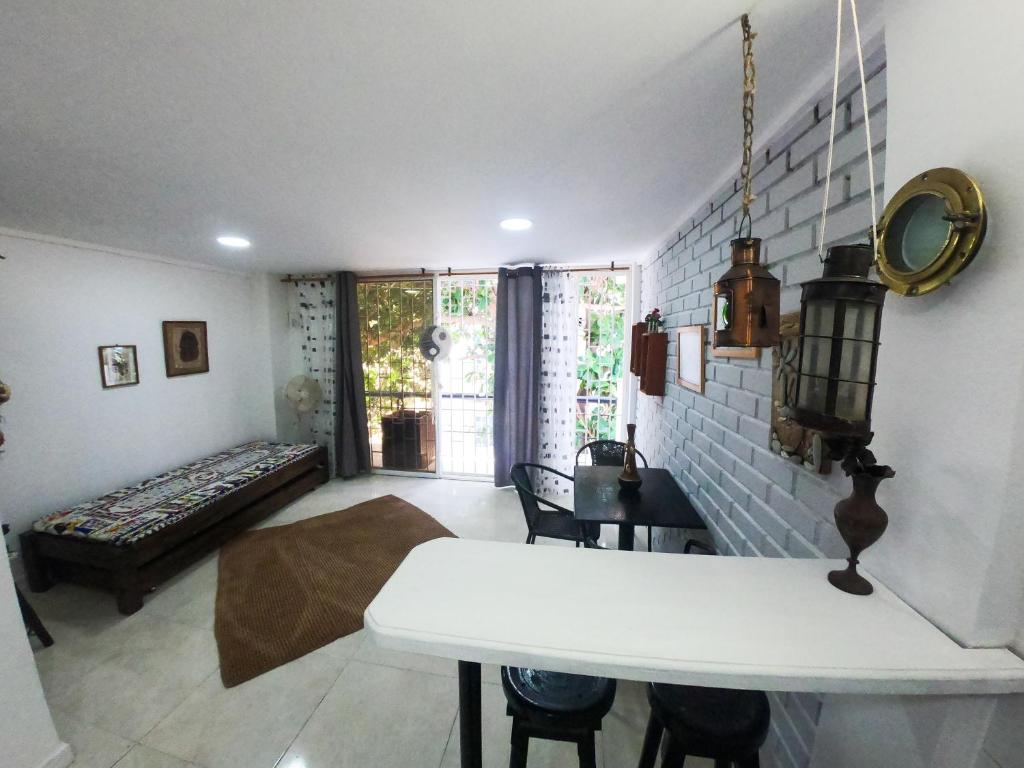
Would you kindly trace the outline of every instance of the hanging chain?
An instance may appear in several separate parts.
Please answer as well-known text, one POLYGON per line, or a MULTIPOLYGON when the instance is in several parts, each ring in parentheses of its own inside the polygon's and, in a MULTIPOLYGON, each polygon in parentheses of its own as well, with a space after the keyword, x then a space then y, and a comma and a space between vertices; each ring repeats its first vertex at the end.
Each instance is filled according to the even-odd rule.
POLYGON ((743 14, 741 21, 743 36, 743 150, 741 167, 742 187, 742 215, 739 225, 739 235, 743 237, 743 223, 747 224, 747 237, 751 234, 752 224, 750 212, 750 206, 756 198, 752 193, 752 159, 753 137, 754 97, 756 86, 756 71, 754 62, 752 44, 756 34, 751 29, 748 14, 743 14))

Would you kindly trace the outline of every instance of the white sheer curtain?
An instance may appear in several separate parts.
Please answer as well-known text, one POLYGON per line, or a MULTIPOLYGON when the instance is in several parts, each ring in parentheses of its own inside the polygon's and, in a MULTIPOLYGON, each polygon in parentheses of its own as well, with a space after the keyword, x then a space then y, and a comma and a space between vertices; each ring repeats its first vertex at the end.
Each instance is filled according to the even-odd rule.
MULTIPOLYGON (((577 350, 579 321, 577 306, 578 287, 575 274, 568 272, 545 271, 542 280, 542 316, 539 417, 539 463, 572 475, 575 459, 576 398, 578 393, 577 350)), ((572 503, 572 482, 547 473, 539 473, 537 494, 557 499, 560 504, 572 503)))
POLYGON ((303 363, 302 373, 316 380, 321 387, 323 398, 312 412, 305 414, 296 414, 298 431, 301 440, 309 441, 328 448, 331 474, 335 471, 335 443, 334 436, 335 422, 336 310, 335 306, 336 290, 333 278, 313 281, 301 281, 291 285, 290 315, 297 324, 303 363))

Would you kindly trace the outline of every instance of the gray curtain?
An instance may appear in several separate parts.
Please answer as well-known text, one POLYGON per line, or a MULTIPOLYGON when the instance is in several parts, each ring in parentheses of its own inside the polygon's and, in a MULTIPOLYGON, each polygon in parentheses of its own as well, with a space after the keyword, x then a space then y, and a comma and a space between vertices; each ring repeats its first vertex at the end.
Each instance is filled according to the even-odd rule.
POLYGON ((542 271, 540 267, 524 267, 511 270, 504 268, 499 270, 497 293, 496 322, 494 426, 495 486, 511 485, 509 471, 512 464, 521 461, 535 461, 538 454, 542 291, 542 271))
POLYGON ((338 272, 335 282, 337 291, 336 312, 337 331, 336 338, 336 377, 337 399, 335 413, 336 424, 334 429, 336 469, 338 477, 349 477, 371 470, 370 449, 360 341, 360 329, 355 274, 351 272, 338 272))

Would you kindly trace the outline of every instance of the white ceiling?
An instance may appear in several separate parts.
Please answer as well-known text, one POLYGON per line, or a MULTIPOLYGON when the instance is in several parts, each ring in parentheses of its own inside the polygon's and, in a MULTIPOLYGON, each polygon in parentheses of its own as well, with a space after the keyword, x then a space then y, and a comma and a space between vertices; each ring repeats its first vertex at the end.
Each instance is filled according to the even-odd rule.
MULTIPOLYGON (((831 63, 834 3, 829 0, 518 0, 353 1, 151 0, 6 0, 0 39, 0 226, 223 266, 279 271, 492 265, 509 262, 622 261, 645 255, 739 162, 740 13, 753 7, 759 79, 757 124, 763 128, 777 121, 831 63), (217 234, 246 234, 255 244, 247 253, 228 252, 213 243, 217 234), (536 221, 529 233, 505 233, 496 224, 512 214, 536 221)), ((862 2, 862 15, 876 16, 882 1, 862 2)))

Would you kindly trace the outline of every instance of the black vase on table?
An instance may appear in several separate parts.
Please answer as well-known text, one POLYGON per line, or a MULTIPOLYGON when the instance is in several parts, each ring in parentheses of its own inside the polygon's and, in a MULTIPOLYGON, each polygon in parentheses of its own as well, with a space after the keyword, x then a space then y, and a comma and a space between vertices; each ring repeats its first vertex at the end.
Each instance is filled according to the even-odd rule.
POLYGON ((625 450, 623 470, 618 477, 618 482, 624 491, 634 492, 640 488, 642 480, 637 470, 635 440, 635 436, 636 424, 627 424, 627 441, 625 450))

